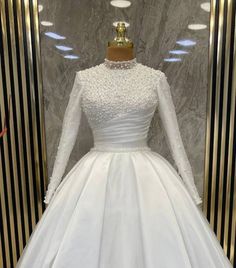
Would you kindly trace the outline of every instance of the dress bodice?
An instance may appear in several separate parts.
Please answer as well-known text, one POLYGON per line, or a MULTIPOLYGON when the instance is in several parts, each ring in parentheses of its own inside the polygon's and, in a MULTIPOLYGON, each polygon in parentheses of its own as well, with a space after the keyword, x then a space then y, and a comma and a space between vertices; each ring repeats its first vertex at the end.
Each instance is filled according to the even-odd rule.
POLYGON ((82 95, 82 107, 92 128, 101 127, 109 121, 118 117, 124 117, 134 112, 140 112, 157 104, 157 94, 156 90, 157 82, 156 78, 157 75, 154 70, 138 63, 129 69, 118 70, 116 69, 109 69, 104 63, 93 68, 80 72, 81 80, 84 87, 82 95))
POLYGON ((77 72, 75 78, 63 121, 62 133, 54 166, 45 200, 48 203, 58 186, 64 174, 69 157, 75 143, 77 137, 82 111, 84 111, 93 132, 94 140, 94 149, 117 152, 118 149, 137 150, 150 149, 147 145, 147 136, 151 120, 157 107, 166 135, 170 150, 178 168, 178 171, 187 187, 191 195, 197 204, 202 202, 198 194, 194 181, 192 170, 185 151, 179 130, 177 118, 169 86, 166 75, 162 71, 154 69, 137 62, 136 59, 128 61, 120 61, 116 62, 105 59, 103 63, 87 69, 77 72))
MULTIPOLYGON (((80 72, 80 77, 83 88, 81 99, 81 105, 84 112, 92 129, 94 138, 94 143, 96 148, 101 147, 107 149, 120 146, 121 148, 134 146, 138 148, 146 146, 146 142, 149 126, 157 105, 158 97, 156 88, 159 71, 153 69, 143 65, 133 60, 125 69, 113 68, 108 64, 108 61, 93 68, 80 72)), ((122 63, 118 62, 119 66, 122 63)))

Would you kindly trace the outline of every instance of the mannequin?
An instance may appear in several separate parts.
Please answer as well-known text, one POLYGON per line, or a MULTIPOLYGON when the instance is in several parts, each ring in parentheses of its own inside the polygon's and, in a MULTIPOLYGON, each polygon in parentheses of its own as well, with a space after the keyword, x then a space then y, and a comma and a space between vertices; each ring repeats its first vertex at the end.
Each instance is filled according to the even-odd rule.
POLYGON ((134 48, 133 42, 126 37, 126 28, 125 23, 121 22, 119 22, 116 27, 116 36, 113 41, 109 41, 108 44, 106 55, 106 59, 113 61, 126 61, 134 59, 134 55, 133 46, 134 48))

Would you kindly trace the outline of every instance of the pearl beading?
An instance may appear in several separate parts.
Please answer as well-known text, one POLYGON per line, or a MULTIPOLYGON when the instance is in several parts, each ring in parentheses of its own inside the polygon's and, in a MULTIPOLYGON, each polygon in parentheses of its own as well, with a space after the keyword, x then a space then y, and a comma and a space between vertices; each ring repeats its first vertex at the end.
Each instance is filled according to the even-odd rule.
POLYGON ((106 68, 115 69, 130 69, 137 65, 137 61, 136 58, 130 60, 124 61, 114 61, 108 60, 106 57, 104 60, 104 66, 108 67, 106 68))
POLYGON ((158 99, 156 90, 158 75, 157 71, 137 63, 136 68, 122 69, 116 70, 107 68, 103 64, 97 67, 92 68, 89 71, 85 70, 80 73, 83 90, 82 99, 82 107, 92 128, 102 128, 107 121, 126 115, 126 114, 147 109, 148 107, 152 107, 158 103, 158 99))

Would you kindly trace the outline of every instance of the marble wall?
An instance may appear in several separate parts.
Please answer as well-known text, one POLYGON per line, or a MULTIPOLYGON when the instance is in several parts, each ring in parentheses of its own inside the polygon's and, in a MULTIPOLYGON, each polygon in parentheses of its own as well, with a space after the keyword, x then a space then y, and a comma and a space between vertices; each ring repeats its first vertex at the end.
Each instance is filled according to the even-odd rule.
MULTIPOLYGON (((133 0, 130 7, 122 9, 111 6, 109 0, 54 0, 48 1, 42 0, 38 3, 44 7, 40 14, 40 21, 52 21, 53 26, 46 26, 40 25, 45 111, 48 164, 49 176, 51 173, 60 136, 63 117, 76 71, 91 67, 104 61, 106 51, 107 41, 112 39, 114 35, 112 23, 118 20, 124 20, 130 23, 128 34, 135 44, 135 52, 137 61, 157 69, 164 71, 170 84, 182 137, 194 174, 196 183, 200 193, 202 193, 204 170, 204 159, 207 89, 209 14, 200 7, 201 1, 197 0, 133 0), (169 50, 187 50, 189 54, 176 56, 182 60, 178 62, 165 62, 165 58, 174 58, 176 55, 170 55, 169 50), (194 46, 186 47, 176 44, 177 40, 187 39, 197 42, 194 46), (206 29, 196 31, 188 29, 188 25, 195 23, 207 24, 206 29), (63 40, 54 40, 44 34, 49 31, 55 32, 67 38, 63 40), (61 52, 54 45, 65 45, 73 48, 73 52, 61 52), (79 59, 67 59, 62 56, 68 54, 78 55, 79 59)), ((77 142, 69 161, 67 171, 87 152, 93 144, 92 134, 86 119, 83 115, 77 142)), ((167 146, 158 113, 156 111, 149 134, 149 143, 152 148, 174 164, 167 146)))

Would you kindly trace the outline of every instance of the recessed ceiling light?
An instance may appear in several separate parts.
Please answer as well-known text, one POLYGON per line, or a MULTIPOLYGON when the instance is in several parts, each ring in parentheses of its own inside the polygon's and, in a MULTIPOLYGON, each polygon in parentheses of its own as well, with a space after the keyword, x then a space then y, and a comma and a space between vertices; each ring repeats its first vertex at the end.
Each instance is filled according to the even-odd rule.
POLYGON ((170 54, 181 55, 187 54, 190 52, 183 50, 170 50, 169 52, 170 54))
POLYGON ((74 49, 72 48, 67 46, 59 45, 55 45, 56 48, 63 51, 70 51, 74 49))
POLYGON ((43 9, 43 5, 39 4, 41 5, 38 5, 38 12, 41 12, 43 9))
POLYGON ((126 28, 130 26, 131 25, 127 22, 123 21, 115 21, 117 22, 113 22, 113 26, 115 26, 116 27, 118 23, 125 23, 125 26, 126 28))
POLYGON ((181 58, 165 58, 164 61, 167 62, 180 62, 181 60, 181 58))
POLYGON ((66 39, 66 37, 65 37, 53 32, 45 32, 45 35, 51 38, 59 40, 66 39))
POLYGON ((200 5, 203 10, 207 12, 210 12, 210 8, 211 8, 210 2, 206 2, 204 3, 203 3, 200 5))
POLYGON ((124 8, 126 8, 130 6, 131 4, 131 2, 130 1, 122 0, 112 0, 114 1, 110 1, 110 4, 115 7, 124 8))
POLYGON ((180 40, 176 42, 178 44, 184 46, 192 46, 196 45, 196 42, 192 40, 188 39, 182 39, 184 40, 180 40))
POLYGON ((53 23, 49 21, 41 21, 41 23, 40 21, 41 25, 46 26, 53 26, 53 23))
POLYGON ((64 58, 69 59, 79 59, 79 56, 73 55, 65 55, 64 58))
POLYGON ((188 27, 189 29, 194 30, 200 30, 208 28, 207 27, 207 25, 203 24, 189 24, 188 27))

